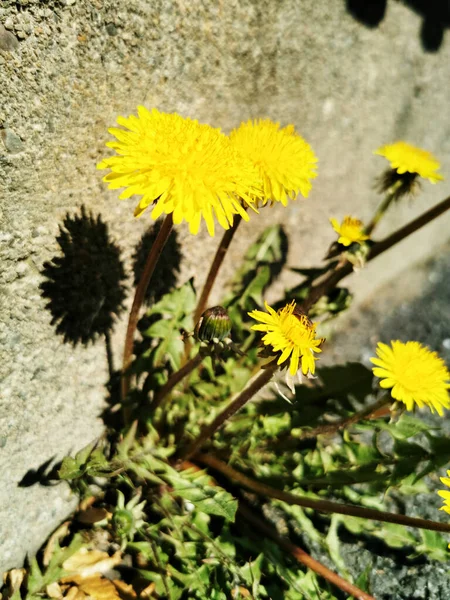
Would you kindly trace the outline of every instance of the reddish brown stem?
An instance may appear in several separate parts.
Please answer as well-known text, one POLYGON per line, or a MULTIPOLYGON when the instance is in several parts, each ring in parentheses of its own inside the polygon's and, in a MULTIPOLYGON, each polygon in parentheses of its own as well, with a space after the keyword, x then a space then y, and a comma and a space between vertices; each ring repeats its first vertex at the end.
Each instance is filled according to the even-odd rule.
POLYGON ((310 430, 305 430, 297 437, 295 439, 300 440, 313 439, 319 435, 328 434, 326 435, 332 434, 344 429, 357 422, 364 419, 368 419, 378 411, 382 407, 393 401, 392 400, 391 395, 384 396, 376 402, 368 406, 348 417, 340 420, 334 423, 320 425, 310 430))
MULTIPOLYGON (((168 239, 173 227, 172 213, 165 217, 157 236, 152 246, 148 256, 139 282, 136 288, 133 302, 129 317, 125 341, 123 359, 121 389, 122 401, 124 401, 128 393, 130 386, 130 375, 128 372, 132 357, 134 336, 138 321, 139 313, 155 268, 162 251, 168 239)), ((128 420, 125 409, 124 411, 125 422, 129 421, 128 420)))
POLYGON ((356 517, 397 524, 441 532, 450 532, 450 524, 444 523, 383 511, 338 503, 330 501, 313 499, 282 491, 252 479, 241 473, 210 454, 196 454, 195 461, 207 465, 259 495, 276 499, 290 504, 313 509, 320 512, 341 514, 356 517))
POLYGON ((299 547, 295 545, 289 540, 280 536, 275 529, 275 528, 260 518, 251 510, 240 501, 238 511, 241 516, 264 535, 270 538, 284 551, 290 554, 299 562, 347 594, 358 600, 375 600, 375 598, 341 577, 316 560, 299 547))
POLYGON ((209 271, 199 300, 194 315, 194 323, 196 324, 207 307, 209 296, 227 251, 242 219, 241 215, 235 215, 233 224, 229 229, 225 231, 220 243, 218 247, 209 271))
MULTIPOLYGON (((372 260, 401 241, 427 224, 445 212, 450 209, 450 197, 440 203, 389 236, 373 245, 369 253, 367 260, 372 260)), ((353 271, 353 264, 347 261, 327 275, 315 285, 313 285, 307 297, 301 305, 301 309, 306 312, 324 295, 335 287, 343 279, 353 271)))
POLYGON ((161 405, 163 401, 172 390, 180 381, 194 370, 202 361, 204 356, 200 352, 177 371, 170 376, 166 384, 157 392, 151 405, 153 411, 157 409, 161 405))
POLYGON ((233 415, 239 410, 261 389, 269 382, 278 367, 275 360, 266 369, 262 370, 259 376, 234 399, 210 424, 203 427, 199 435, 183 452, 183 449, 177 457, 180 460, 186 460, 195 455, 204 443, 213 436, 216 431, 233 415))

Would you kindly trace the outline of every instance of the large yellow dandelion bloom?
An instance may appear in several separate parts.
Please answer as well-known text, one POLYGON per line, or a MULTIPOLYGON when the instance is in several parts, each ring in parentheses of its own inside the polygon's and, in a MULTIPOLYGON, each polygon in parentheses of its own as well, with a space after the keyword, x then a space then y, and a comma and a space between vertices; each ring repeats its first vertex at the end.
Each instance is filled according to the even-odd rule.
MULTIPOLYGON (((439 490, 438 493, 443 499, 444 497, 444 506, 443 506, 439 509, 444 511, 450 514, 450 491, 444 490, 439 490)), ((450 487, 450 471, 447 471, 447 477, 441 477, 440 480, 442 483, 448 487, 450 487)), ((450 544, 449 547, 450 549, 450 544)))
POLYGON ((108 130, 117 140, 105 144, 116 151, 117 155, 103 160, 97 168, 112 170, 104 179, 111 189, 125 188, 119 198, 124 199, 136 195, 142 196, 134 214, 139 217, 148 206, 154 205, 151 216, 155 220, 162 214, 172 214, 174 223, 188 222, 191 233, 198 234, 201 218, 205 220, 210 235, 214 235, 214 213, 221 227, 228 229, 233 223, 233 216, 239 214, 248 221, 248 215, 242 204, 250 205, 259 189, 258 174, 251 162, 242 158, 232 146, 228 138, 220 130, 179 115, 162 113, 156 109, 148 110, 140 105, 137 110, 139 116, 119 117, 116 122, 124 128, 112 128, 108 130))
POLYGON ((370 237, 364 233, 364 224, 359 220, 350 216, 345 216, 341 224, 334 218, 330 218, 330 221, 334 230, 339 234, 338 243, 347 246, 351 245, 352 243, 356 243, 360 244, 370 237))
POLYGON ((391 394, 394 399, 403 402, 408 410, 412 410, 416 403, 419 407, 428 406, 432 412, 436 411, 442 417, 444 408, 450 408, 449 394, 448 392, 450 375, 443 360, 438 355, 416 341, 402 342, 397 340, 391 342, 391 347, 379 342, 376 351, 378 358, 372 358, 371 362, 377 366, 373 370, 374 375, 381 378, 380 384, 381 388, 391 388, 391 394))
POLYGON ((244 157, 248 157, 259 170, 263 192, 262 205, 279 200, 285 207, 289 199, 293 200, 300 193, 307 198, 312 186, 310 181, 317 176, 317 159, 309 145, 301 136, 297 134, 293 124, 281 129, 279 124, 266 119, 243 123, 236 129, 231 132, 230 137, 232 143, 244 157))
POLYGON ((395 143, 383 146, 374 152, 376 154, 384 157, 390 162, 391 168, 401 175, 408 173, 414 174, 428 180, 434 184, 444 179, 441 174, 435 172, 440 168, 440 164, 437 160, 431 153, 419 148, 413 146, 403 141, 397 141, 395 143))
POLYGON ((324 338, 316 338, 316 324, 311 322, 308 317, 296 309, 295 300, 277 312, 265 302, 266 312, 255 310, 247 314, 261 324, 251 326, 251 330, 266 332, 262 339, 265 346, 270 346, 274 355, 278 355, 277 365, 282 365, 289 360, 289 373, 294 376, 301 366, 302 373, 306 375, 315 373, 315 362, 317 358, 313 353, 320 353, 324 338))

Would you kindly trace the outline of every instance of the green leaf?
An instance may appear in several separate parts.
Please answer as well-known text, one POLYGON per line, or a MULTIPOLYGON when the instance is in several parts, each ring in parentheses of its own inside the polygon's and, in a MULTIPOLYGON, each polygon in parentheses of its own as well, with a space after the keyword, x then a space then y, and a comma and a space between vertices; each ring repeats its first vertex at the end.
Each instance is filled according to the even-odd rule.
POLYGON ((422 539, 422 544, 420 544, 416 547, 417 553, 424 553, 433 560, 448 561, 448 545, 446 540, 439 532, 422 529, 420 531, 420 535, 422 539))
POLYGON ((407 439, 419 433, 428 431, 433 428, 421 420, 408 414, 409 413, 403 413, 395 424, 395 426, 391 431, 393 436, 402 439, 407 439))
POLYGON ((98 443, 96 439, 94 441, 90 443, 86 446, 76 453, 75 458, 76 462, 79 467, 85 465, 89 457, 98 443))
POLYGON ((248 562, 240 569, 240 573, 244 579, 246 585, 251 589, 253 597, 257 597, 261 578, 262 574, 262 569, 264 560, 264 556, 261 552, 254 561, 248 562))
POLYGON ((348 571, 345 563, 340 553, 340 541, 338 535, 338 528, 340 524, 344 519, 341 515, 333 514, 331 518, 330 526, 326 538, 328 549, 330 556, 335 564, 346 579, 352 579, 348 571))
MULTIPOLYGON (((371 563, 369 563, 362 573, 358 576, 354 584, 359 588, 368 593, 370 593, 370 576, 372 572, 373 568, 371 563)), ((346 598, 348 600, 354 600, 354 596, 346 598)))
POLYGON ((135 441, 138 423, 136 419, 130 426, 128 431, 121 441, 117 445, 117 457, 123 460, 127 459, 130 451, 135 441))
POLYGON ((64 480, 70 480, 75 479, 81 476, 83 472, 79 468, 76 460, 69 456, 63 459, 61 466, 58 472, 59 477, 64 480))
POLYGON ((234 522, 237 509, 237 500, 230 494, 220 487, 211 484, 209 476, 202 472, 189 473, 187 470, 183 472, 184 477, 175 472, 164 476, 173 487, 177 495, 193 504, 197 510, 205 513, 224 517, 228 521, 234 522))
POLYGON ((192 313, 195 308, 196 296, 191 279, 181 287, 167 294, 147 312, 147 316, 160 315, 160 319, 152 323, 148 329, 143 332, 144 336, 159 340, 157 348, 149 354, 154 365, 159 365, 168 360, 174 370, 179 369, 184 347, 181 331, 193 331, 192 313))
POLYGON ((262 304, 263 293, 266 288, 280 272, 286 261, 288 240, 282 226, 274 225, 268 227, 258 239, 248 250, 245 256, 243 266, 238 271, 232 284, 232 295, 223 301, 223 305, 229 309, 230 316, 234 324, 239 326, 242 322, 242 314, 262 304))
POLYGON ((284 431, 288 430, 290 426, 291 419, 289 413, 283 413, 285 414, 263 417, 262 419, 262 423, 264 431, 268 436, 274 437, 284 431))

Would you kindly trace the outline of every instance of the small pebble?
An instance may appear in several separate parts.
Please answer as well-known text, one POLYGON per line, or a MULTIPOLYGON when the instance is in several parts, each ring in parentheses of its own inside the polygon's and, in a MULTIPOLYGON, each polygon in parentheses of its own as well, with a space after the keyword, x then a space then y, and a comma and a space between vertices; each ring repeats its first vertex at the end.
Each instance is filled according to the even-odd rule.
POLYGON ((15 134, 11 129, 8 128, 0 130, 0 135, 3 140, 6 150, 12 154, 16 154, 24 150, 24 145, 20 137, 15 134))
POLYGON ((15 49, 19 46, 19 42, 15 35, 9 31, 2 25, 0 25, 0 50, 5 50, 10 51, 15 49))

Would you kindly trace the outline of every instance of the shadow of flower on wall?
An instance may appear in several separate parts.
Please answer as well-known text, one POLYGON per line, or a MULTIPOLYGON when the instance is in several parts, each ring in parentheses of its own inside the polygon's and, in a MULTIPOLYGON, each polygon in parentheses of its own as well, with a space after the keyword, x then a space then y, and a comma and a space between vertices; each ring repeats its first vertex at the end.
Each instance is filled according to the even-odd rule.
MULTIPOLYGON (((410 8, 423 19, 420 32, 420 36, 423 49, 428 52, 436 52, 440 49, 444 37, 445 29, 450 28, 450 2, 447 0, 402 0, 402 3, 410 8)), ((357 20, 368 27, 377 27, 384 18, 387 8, 387 0, 372 0, 370 3, 365 0, 346 0, 346 7, 349 13, 357 20)))
POLYGON ((45 263, 42 273, 44 280, 40 286, 42 294, 48 301, 46 307, 52 315, 52 325, 56 325, 57 334, 62 335, 65 343, 89 345, 87 344, 105 335, 110 372, 113 372, 109 335, 118 316, 124 308, 123 303, 126 297, 125 272, 120 256, 120 249, 110 238, 107 225, 103 222, 100 216, 95 217, 87 212, 83 205, 80 215, 67 214, 63 220, 57 240, 61 253, 45 263))
POLYGON ((30 487, 34 485, 39 484, 45 487, 50 487, 59 484, 60 480, 58 476, 58 472, 62 461, 55 462, 56 457, 54 456, 45 461, 36 469, 29 469, 18 483, 18 487, 23 488, 30 487))

